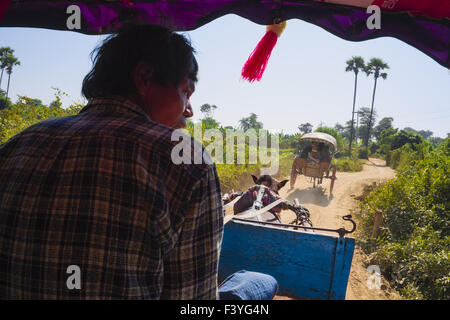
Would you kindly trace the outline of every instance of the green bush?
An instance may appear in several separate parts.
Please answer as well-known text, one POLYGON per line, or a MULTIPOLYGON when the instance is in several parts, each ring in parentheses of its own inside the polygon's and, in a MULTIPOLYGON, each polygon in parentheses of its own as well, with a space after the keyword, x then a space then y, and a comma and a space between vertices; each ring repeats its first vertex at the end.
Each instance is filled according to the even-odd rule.
POLYGON ((371 257, 371 264, 379 265, 385 276, 397 289, 405 299, 450 299, 450 277, 448 271, 450 268, 450 242, 449 238, 443 238, 440 232, 427 227, 417 227, 407 240, 399 242, 387 242, 380 247, 371 257))
POLYGON ((405 130, 400 130, 400 131, 394 134, 391 146, 391 150, 397 149, 408 143, 413 144, 421 143, 424 140, 423 137, 418 134, 417 133, 405 130))
POLYGON ((358 158, 361 159, 368 159, 368 149, 365 147, 361 147, 359 148, 358 149, 358 158))
POLYGON ((357 172, 362 171, 363 167, 363 162, 364 161, 345 158, 341 158, 337 159, 337 171, 340 172, 357 172))
POLYGON ((5 142, 13 136, 28 127, 39 122, 56 117, 68 116, 78 114, 82 107, 80 104, 74 104, 66 108, 62 108, 59 96, 56 96, 56 100, 48 107, 42 104, 39 99, 34 99, 24 96, 20 96, 17 102, 8 106, 7 108, 0 110, 0 143, 5 142))
POLYGON ((386 164, 395 169, 400 170, 407 165, 414 161, 418 161, 424 159, 425 155, 433 150, 433 144, 429 141, 423 140, 419 143, 406 143, 401 147, 396 149, 389 152, 386 158, 386 164))
POLYGON ((396 177, 369 193, 360 204, 358 214, 360 218, 359 237, 363 243, 369 243, 370 239, 375 212, 379 211, 383 212, 383 222, 380 235, 377 240, 375 247, 366 247, 369 251, 373 251, 371 263, 379 265, 383 273, 406 298, 437 299, 450 299, 450 159, 449 139, 445 140, 436 150, 428 151, 428 146, 424 144, 417 146, 415 151, 409 146, 405 145, 391 153, 391 164, 398 163, 397 168, 401 168, 396 177))

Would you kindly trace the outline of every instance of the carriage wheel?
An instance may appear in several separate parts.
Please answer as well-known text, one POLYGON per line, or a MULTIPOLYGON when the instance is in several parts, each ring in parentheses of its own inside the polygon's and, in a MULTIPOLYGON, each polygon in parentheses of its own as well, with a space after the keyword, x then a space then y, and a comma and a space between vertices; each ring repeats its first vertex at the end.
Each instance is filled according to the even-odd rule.
POLYGON ((335 180, 337 179, 336 176, 337 166, 337 162, 335 161, 333 168, 333 172, 331 178, 330 176, 331 181, 330 186, 330 196, 332 193, 333 189, 335 180))
POLYGON ((297 158, 295 158, 293 162, 291 173, 290 182, 290 186, 292 190, 294 187, 297 175, 297 158))

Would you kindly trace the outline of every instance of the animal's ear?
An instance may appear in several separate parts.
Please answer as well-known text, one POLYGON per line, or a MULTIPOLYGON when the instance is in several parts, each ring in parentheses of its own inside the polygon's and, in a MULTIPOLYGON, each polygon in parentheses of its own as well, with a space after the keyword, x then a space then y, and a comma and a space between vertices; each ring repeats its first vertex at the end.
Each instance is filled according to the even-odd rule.
POLYGON ((279 182, 277 186, 278 186, 278 190, 285 186, 285 184, 290 180, 284 180, 280 182, 279 182))
POLYGON ((258 184, 257 180, 258 182, 258 178, 256 176, 252 175, 251 175, 253 180, 255 184, 258 184))

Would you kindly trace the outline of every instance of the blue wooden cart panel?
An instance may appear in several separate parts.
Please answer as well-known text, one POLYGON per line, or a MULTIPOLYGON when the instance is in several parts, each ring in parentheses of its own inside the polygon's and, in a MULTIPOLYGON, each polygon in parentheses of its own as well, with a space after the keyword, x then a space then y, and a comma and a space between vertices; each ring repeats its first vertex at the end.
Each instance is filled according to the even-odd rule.
POLYGON ((224 235, 219 266, 219 280, 221 281, 236 271, 245 270, 260 272, 272 275, 279 283, 278 295, 288 296, 293 298, 306 299, 345 299, 346 291, 354 249, 355 242, 353 238, 341 237, 329 235, 268 226, 256 225, 251 223, 235 221, 230 221, 225 226, 224 235))

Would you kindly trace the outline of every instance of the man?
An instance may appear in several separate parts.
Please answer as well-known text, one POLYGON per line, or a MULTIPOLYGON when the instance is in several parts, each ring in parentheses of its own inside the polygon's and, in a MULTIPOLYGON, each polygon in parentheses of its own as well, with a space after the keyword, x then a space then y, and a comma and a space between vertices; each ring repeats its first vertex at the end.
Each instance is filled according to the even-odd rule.
POLYGON ((0 299, 214 299, 218 297, 217 279, 218 259, 222 237, 223 221, 219 182, 214 165, 172 164, 171 151, 177 142, 170 141, 174 129, 184 127, 192 112, 189 99, 195 89, 198 68, 193 49, 184 37, 161 27, 151 26, 134 26, 108 38, 96 52, 93 68, 84 79, 82 93, 89 101, 79 115, 45 121, 26 129, 0 147, 0 299))
POLYGON ((307 143, 301 150, 300 156, 295 159, 296 168, 298 168, 301 173, 305 174, 307 162, 309 161, 312 162, 319 163, 317 147, 318 146, 317 142, 314 141, 310 143, 308 141, 307 143))
POLYGON ((319 158, 320 162, 320 166, 321 174, 326 173, 326 177, 330 176, 329 175, 329 168, 331 160, 331 154, 329 150, 329 146, 324 143, 320 143, 319 146, 319 150, 320 156, 319 158))

